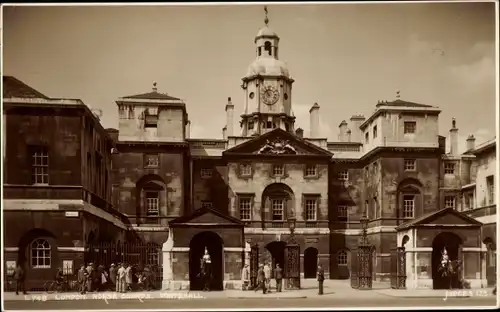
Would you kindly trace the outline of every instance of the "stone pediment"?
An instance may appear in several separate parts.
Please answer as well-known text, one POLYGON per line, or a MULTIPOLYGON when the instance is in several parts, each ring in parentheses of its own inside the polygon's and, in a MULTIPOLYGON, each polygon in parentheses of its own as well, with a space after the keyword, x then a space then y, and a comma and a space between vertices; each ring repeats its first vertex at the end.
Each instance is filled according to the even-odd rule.
POLYGON ((273 156, 290 155, 311 155, 332 157, 332 154, 328 151, 317 146, 293 134, 280 129, 276 129, 229 149, 222 154, 225 155, 233 155, 237 154, 256 155, 269 155, 273 156))
POLYGON ((183 216, 175 219, 169 222, 169 227, 184 226, 209 226, 213 227, 222 226, 235 226, 239 227, 245 225, 241 221, 235 218, 225 214, 212 208, 202 208, 197 210, 193 213, 189 215, 183 216))
POLYGON ((482 223, 452 208, 445 208, 440 210, 426 214, 420 217, 413 220, 407 222, 399 226, 396 230, 401 230, 410 228, 415 227, 423 227, 442 226, 447 227, 460 226, 477 227, 482 226, 482 223))

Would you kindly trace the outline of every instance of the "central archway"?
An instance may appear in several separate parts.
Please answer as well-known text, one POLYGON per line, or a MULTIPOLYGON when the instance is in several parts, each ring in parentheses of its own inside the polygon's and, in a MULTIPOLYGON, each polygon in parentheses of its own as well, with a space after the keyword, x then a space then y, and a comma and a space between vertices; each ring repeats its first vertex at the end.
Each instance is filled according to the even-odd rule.
POLYGON ((202 290, 203 288, 202 282, 199 276, 200 270, 201 260, 204 254, 205 247, 206 247, 211 257, 212 265, 212 279, 210 285, 210 290, 223 290, 224 267, 223 240, 219 235, 210 231, 206 231, 197 234, 193 237, 190 243, 189 258, 189 268, 190 290, 202 290))
MULTIPOLYGON (((433 283, 433 289, 447 289, 450 287, 450 283, 449 278, 443 277, 441 272, 438 272, 438 268, 440 264, 443 251, 445 247, 450 261, 460 260, 460 248, 463 242, 461 238, 457 235, 453 233, 449 232, 444 232, 439 234, 434 238, 432 248, 432 270, 431 268, 433 283)), ((458 288, 459 284, 459 276, 454 276, 451 282, 452 288, 458 288)))
POLYGON ((308 247, 304 252, 304 259, 303 263, 304 267, 304 278, 316 278, 318 262, 318 251, 317 249, 313 247, 308 247))
POLYGON ((282 269, 284 270, 285 260, 285 251, 286 243, 281 241, 274 241, 268 244, 267 244, 265 248, 267 249, 271 256, 271 263, 273 271, 276 267, 276 264, 279 264, 282 269))

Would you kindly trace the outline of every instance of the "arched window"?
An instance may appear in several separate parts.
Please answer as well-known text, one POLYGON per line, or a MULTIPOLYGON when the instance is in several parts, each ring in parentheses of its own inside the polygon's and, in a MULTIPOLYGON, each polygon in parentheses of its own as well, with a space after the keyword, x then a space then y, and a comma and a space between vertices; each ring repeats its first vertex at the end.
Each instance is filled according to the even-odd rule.
POLYGON ((31 246, 31 266, 34 268, 51 268, 51 247, 48 241, 43 239, 37 239, 32 242, 31 246))
POLYGON ((264 45, 264 50, 267 51, 269 56, 272 56, 272 48, 271 43, 270 41, 266 41, 264 45))
POLYGON ((343 250, 342 250, 338 252, 337 258, 337 262, 339 266, 347 266, 348 262, 348 258, 347 251, 343 250))

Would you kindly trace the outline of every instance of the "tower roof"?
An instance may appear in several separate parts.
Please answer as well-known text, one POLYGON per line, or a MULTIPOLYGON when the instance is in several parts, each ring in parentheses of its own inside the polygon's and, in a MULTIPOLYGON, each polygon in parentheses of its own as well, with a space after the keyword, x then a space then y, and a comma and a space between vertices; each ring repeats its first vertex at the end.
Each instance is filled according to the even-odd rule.
POLYGON ((255 42, 260 38, 271 38, 278 39, 279 41, 279 36, 272 30, 266 25, 259 30, 255 38, 255 42))
POLYGON ((259 58, 253 61, 248 68, 247 72, 246 77, 250 77, 259 75, 262 76, 284 76, 288 78, 290 77, 289 71, 287 66, 285 62, 270 57, 268 58, 259 58))

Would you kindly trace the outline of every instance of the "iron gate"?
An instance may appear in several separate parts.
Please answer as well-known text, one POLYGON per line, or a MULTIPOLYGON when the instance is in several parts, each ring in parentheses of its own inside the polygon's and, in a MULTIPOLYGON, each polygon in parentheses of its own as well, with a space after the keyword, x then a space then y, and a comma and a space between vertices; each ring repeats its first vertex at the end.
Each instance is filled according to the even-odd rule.
POLYGON ((357 246, 357 249, 351 252, 351 287, 357 289, 372 289, 373 259, 372 246, 367 245, 357 246))
POLYGON ((251 247, 250 258, 250 270, 251 288, 253 289, 257 287, 257 276, 259 260, 259 246, 256 244, 251 247))
POLYGON ((396 289, 406 289, 406 253, 404 247, 398 247, 391 250, 391 272, 390 270, 391 276, 391 288, 396 289))
POLYGON ((129 243, 113 243, 101 242, 103 243, 89 244, 86 250, 85 259, 86 264, 93 262, 96 266, 101 265, 107 268, 112 264, 127 263, 138 269, 142 269, 146 266, 150 267, 153 273, 153 277, 155 281, 155 286, 157 289, 161 287, 163 277, 162 266, 162 247, 160 244, 139 242, 129 243))
POLYGON ((289 284, 288 284, 290 288, 300 288, 300 245, 293 243, 291 243, 286 245, 284 252, 285 268, 285 276, 288 280, 289 284))

